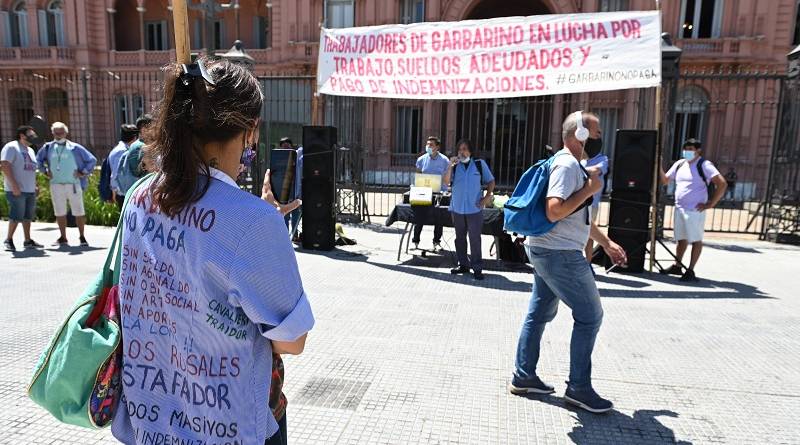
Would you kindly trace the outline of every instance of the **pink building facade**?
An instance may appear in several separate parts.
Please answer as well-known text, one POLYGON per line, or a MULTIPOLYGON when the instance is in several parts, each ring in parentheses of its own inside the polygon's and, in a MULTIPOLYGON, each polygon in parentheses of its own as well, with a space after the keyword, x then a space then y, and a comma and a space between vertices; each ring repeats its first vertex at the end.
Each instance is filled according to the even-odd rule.
MULTIPOLYGON (((353 114, 344 99, 323 97, 319 107, 311 107, 320 26, 342 27, 425 21, 451 21, 519 15, 654 9, 654 0, 231 0, 226 1, 189 0, 192 49, 199 53, 226 52, 238 38, 255 62, 255 73, 274 79, 267 90, 282 102, 273 104, 283 115, 266 134, 268 141, 283 133, 297 135, 301 125, 313 121, 356 127, 359 133, 355 138, 367 151, 367 169, 376 172, 407 169, 427 134, 439 134, 449 146, 462 135, 475 139, 498 170, 507 165, 508 181, 512 181, 520 166, 532 161, 544 144, 557 145, 559 120, 573 108, 594 109, 603 118, 607 135, 616 128, 651 128, 654 120, 652 91, 628 91, 470 103, 419 101, 368 100, 357 103, 360 112, 353 114)), ((38 114, 47 122, 64 121, 74 128, 73 136, 101 154, 116 141, 118 125, 133 121, 157 101, 158 68, 175 58, 170 0, 0 0, 0 135, 5 141, 13 137, 13 129, 38 114)), ((763 73, 785 73, 786 55, 797 42, 797 0, 663 0, 663 28, 683 50, 681 69, 685 75, 675 94, 675 118, 669 124, 677 141, 692 136, 706 141, 707 155, 724 169, 735 168, 752 183, 750 193, 757 194, 765 177, 776 117, 780 82, 766 80, 763 73)), ((613 153, 613 140, 606 139, 607 151, 613 153)), ((265 110, 267 120, 274 113, 265 110)))

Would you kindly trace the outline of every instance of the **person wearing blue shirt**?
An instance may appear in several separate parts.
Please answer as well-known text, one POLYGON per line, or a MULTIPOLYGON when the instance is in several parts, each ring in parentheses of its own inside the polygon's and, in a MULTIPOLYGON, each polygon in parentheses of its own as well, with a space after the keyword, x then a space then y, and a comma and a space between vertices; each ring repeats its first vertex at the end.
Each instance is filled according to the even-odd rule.
POLYGON ((483 280, 482 267, 481 236, 483 224, 482 209, 492 204, 495 180, 485 161, 477 158, 477 153, 471 141, 463 139, 457 143, 457 156, 452 158, 450 165, 445 174, 445 183, 451 184, 451 202, 449 207, 453 220, 456 236, 455 243, 459 266, 451 270, 452 274, 468 273, 471 267, 475 280, 483 280), (469 241, 471 255, 467 257, 467 236, 469 241), (485 185, 486 190, 484 195, 483 189, 485 185))
POLYGON ((51 127, 54 140, 46 144, 37 154, 37 162, 39 170, 46 174, 50 180, 51 199, 60 233, 60 237, 56 240, 55 245, 67 245, 66 229, 68 204, 79 230, 79 242, 82 247, 87 247, 88 243, 84 235, 85 219, 85 214, 83 194, 88 186, 88 178, 94 170, 97 160, 85 147, 67 139, 69 132, 68 128, 63 122, 54 122, 51 127))
MULTIPOLYGON (((447 186, 444 180, 444 175, 449 168, 450 163, 446 156, 440 153, 441 142, 439 138, 435 136, 429 136, 426 142, 425 154, 419 157, 416 162, 416 167, 419 172, 425 174, 433 174, 442 176, 442 183, 441 190, 446 192, 447 186)), ((434 233, 433 246, 435 250, 441 250, 441 240, 443 232, 443 226, 440 224, 434 224, 434 233)), ((417 249, 420 241, 420 236, 423 228, 423 224, 415 224, 413 233, 412 242, 417 249)))
POLYGON ((139 132, 136 126, 131 124, 123 124, 121 127, 121 139, 117 145, 112 149, 108 156, 110 172, 110 185, 112 192, 112 201, 117 203, 117 207, 121 209, 124 199, 125 194, 118 188, 116 177, 118 173, 119 161, 130 147, 139 137, 139 132))
MULTIPOLYGON (((598 175, 602 180, 604 186, 609 171, 609 158, 602 151, 602 145, 601 130, 597 129, 596 137, 590 137, 586 140, 584 149, 585 157, 580 163, 591 175, 598 175)), ((593 199, 591 207, 591 221, 596 223, 599 213, 599 209, 604 191, 604 187, 602 188, 593 195, 593 199)), ((591 261, 594 248, 594 241, 589 237, 584 252, 588 261, 591 261)))

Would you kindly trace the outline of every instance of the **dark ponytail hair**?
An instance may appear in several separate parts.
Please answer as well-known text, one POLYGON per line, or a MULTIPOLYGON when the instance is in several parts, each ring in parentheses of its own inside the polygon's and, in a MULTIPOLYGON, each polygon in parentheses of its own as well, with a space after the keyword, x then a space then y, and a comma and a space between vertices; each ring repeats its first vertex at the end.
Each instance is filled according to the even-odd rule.
POLYGON ((165 77, 162 101, 156 107, 154 120, 146 130, 152 156, 159 160, 159 168, 151 193, 153 204, 164 214, 171 217, 201 198, 209 188, 209 166, 202 160, 201 151, 203 146, 212 142, 224 143, 254 128, 259 118, 263 101, 263 95, 257 79, 244 68, 224 60, 209 60, 202 57, 199 61, 203 65, 214 84, 207 82, 203 77, 184 74, 181 65, 171 64, 164 68, 165 77), (202 171, 205 177, 199 176, 202 171))

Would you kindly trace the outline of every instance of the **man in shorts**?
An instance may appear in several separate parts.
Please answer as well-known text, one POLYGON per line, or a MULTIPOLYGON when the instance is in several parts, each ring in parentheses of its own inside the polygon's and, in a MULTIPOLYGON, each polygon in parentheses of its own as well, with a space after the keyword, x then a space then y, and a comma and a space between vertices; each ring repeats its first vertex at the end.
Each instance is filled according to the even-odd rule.
POLYGON ((0 164, 4 178, 4 189, 10 210, 7 237, 3 245, 6 251, 17 251, 13 241, 13 236, 19 224, 23 225, 24 239, 23 245, 26 249, 43 247, 32 239, 30 234, 31 222, 35 215, 36 194, 37 190, 36 181, 36 165, 35 154, 31 146, 37 135, 33 128, 29 126, 20 126, 16 133, 16 140, 10 142, 3 147, 0 156, 0 164))
POLYGON ((59 237, 53 245, 66 246, 68 242, 66 234, 67 216, 67 208, 68 204, 79 230, 79 242, 82 247, 88 246, 84 231, 85 224, 84 193, 88 186, 88 178, 93 171, 97 161, 95 157, 83 146, 67 139, 69 132, 68 128, 63 122, 54 122, 51 127, 54 140, 45 144, 37 156, 37 162, 40 170, 48 176, 50 180, 51 199, 60 233, 59 237))
POLYGON ((706 211, 715 207, 725 194, 727 183, 715 166, 709 161, 702 157, 701 141, 689 138, 683 145, 682 158, 673 165, 666 174, 661 168, 659 172, 661 183, 665 185, 674 180, 676 184, 675 189, 674 234, 677 244, 676 256, 678 261, 663 272, 668 274, 681 275, 680 281, 698 281, 695 274, 694 270, 702 251, 706 211), (684 254, 689 244, 693 245, 689 267, 684 271, 681 266, 684 254), (708 187, 712 182, 715 186, 713 196, 709 196, 708 187))

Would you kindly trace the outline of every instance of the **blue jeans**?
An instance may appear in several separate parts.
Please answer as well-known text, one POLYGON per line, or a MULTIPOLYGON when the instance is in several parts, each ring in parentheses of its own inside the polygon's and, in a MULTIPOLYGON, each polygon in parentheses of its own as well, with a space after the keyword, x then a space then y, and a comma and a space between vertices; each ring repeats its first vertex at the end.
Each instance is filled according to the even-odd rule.
POLYGON ((12 192, 6 190, 6 198, 9 205, 9 220, 16 222, 29 222, 33 220, 35 216, 35 212, 36 198, 35 193, 21 193, 20 196, 14 196, 12 192))
POLYGON ((292 232, 296 232, 296 228, 299 222, 301 214, 300 208, 297 208, 288 214, 284 217, 287 228, 290 232, 290 235, 292 232))
POLYGON ((570 366, 569 387, 578 390, 591 387, 591 356, 598 331, 602 322, 603 314, 598 290, 589 264, 581 251, 553 250, 526 245, 526 250, 534 270, 534 280, 528 313, 523 323, 518 345, 516 360, 515 380, 524 381, 536 376, 536 368, 540 354, 540 343, 546 324, 554 319, 557 312, 559 301, 563 301, 571 309, 574 322, 570 347, 570 366))

